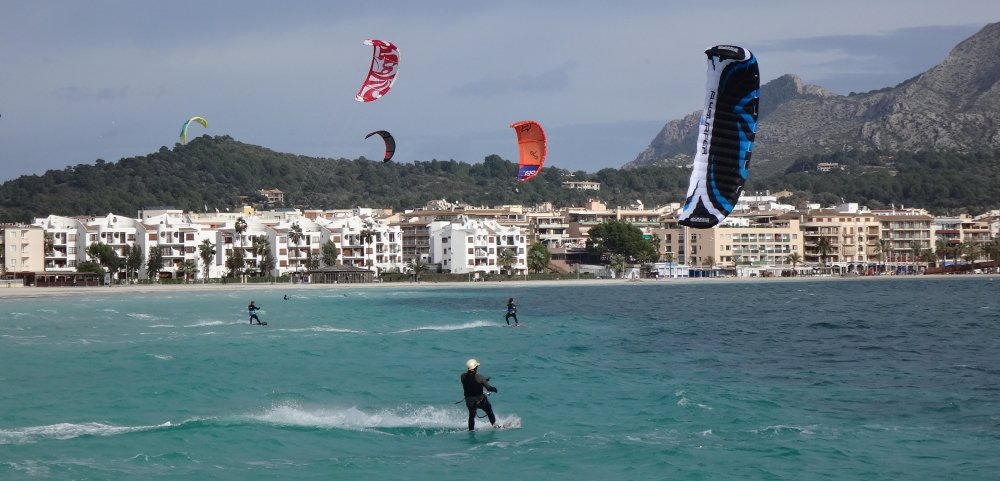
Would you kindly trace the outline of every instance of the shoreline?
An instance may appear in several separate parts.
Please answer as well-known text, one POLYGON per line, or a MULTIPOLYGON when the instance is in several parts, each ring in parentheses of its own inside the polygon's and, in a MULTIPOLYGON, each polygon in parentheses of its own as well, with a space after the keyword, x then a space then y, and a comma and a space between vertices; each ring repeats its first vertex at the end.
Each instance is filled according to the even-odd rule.
POLYGON ((360 289, 382 289, 403 288, 407 289, 466 288, 474 289, 507 287, 518 288, 534 286, 557 287, 616 285, 685 285, 694 284, 782 282, 790 283, 871 280, 889 281, 898 280, 963 279, 975 278, 990 281, 1000 278, 997 274, 983 274, 961 275, 937 274, 933 275, 898 276, 863 276, 847 277, 825 276, 756 278, 745 277, 656 279, 573 279, 551 280, 514 280, 494 282, 448 282, 333 284, 196 284, 144 285, 89 287, 16 287, 0 288, 0 299, 23 299, 82 296, 98 294, 125 295, 169 292, 228 291, 240 290, 246 291, 274 290, 289 294, 299 291, 360 289))

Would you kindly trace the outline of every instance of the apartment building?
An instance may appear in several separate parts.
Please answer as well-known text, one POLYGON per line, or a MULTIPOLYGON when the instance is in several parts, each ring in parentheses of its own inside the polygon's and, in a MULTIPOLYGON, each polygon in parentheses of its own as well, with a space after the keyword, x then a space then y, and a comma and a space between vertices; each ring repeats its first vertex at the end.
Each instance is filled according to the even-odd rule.
POLYGON ((511 268, 514 274, 525 274, 527 270, 526 238, 518 227, 505 226, 493 220, 462 218, 451 221, 433 221, 430 226, 431 263, 440 264, 443 270, 461 274, 479 272, 488 273, 501 273, 500 257, 502 252, 509 250, 513 255, 514 262, 511 268))
POLYGON ((4 274, 28 272, 43 272, 45 264, 45 242, 46 232, 40 226, 19 224, 5 224, 0 227, 0 263, 4 274))

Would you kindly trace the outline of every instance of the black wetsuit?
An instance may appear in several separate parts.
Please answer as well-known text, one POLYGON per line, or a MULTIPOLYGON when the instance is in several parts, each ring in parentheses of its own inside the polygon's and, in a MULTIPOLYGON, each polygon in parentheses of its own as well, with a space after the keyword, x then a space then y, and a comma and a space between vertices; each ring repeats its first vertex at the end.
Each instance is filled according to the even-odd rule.
POLYGON ((484 394, 483 389, 493 392, 497 391, 495 387, 491 386, 486 378, 474 371, 468 371, 459 377, 463 386, 465 401, 469 412, 468 421, 468 428, 471 432, 475 427, 475 421, 478 409, 482 409, 487 415, 491 425, 496 425, 496 419, 490 403, 487 396, 484 394))
POLYGON ((519 322, 516 315, 516 305, 513 303, 508 303, 507 308, 507 312, 505 316, 505 320, 509 326, 510 322, 509 321, 513 316, 516 326, 519 322))
POLYGON ((250 324, 253 324, 253 321, 256 320, 258 324, 262 324, 256 312, 260 308, 252 303, 248 307, 250 324))

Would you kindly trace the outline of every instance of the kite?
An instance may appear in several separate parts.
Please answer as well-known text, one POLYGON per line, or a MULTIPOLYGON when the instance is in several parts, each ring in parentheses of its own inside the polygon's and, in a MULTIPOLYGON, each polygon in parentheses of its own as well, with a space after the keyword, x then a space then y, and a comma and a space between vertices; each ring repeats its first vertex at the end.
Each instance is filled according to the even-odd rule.
POLYGON ((686 199, 678 217, 678 224, 696 228, 711 228, 726 218, 732 211, 741 194, 749 173, 749 166, 757 125, 760 82, 757 59, 749 50, 737 46, 719 45, 706 50, 708 70, 707 74, 705 106, 699 127, 696 151, 686 199))
POLYGON ((510 126, 516 131, 520 156, 517 177, 517 182, 525 182, 535 177, 540 171, 544 163, 546 155, 546 137, 541 125, 534 121, 527 120, 514 123, 510 126))
POLYGON ((370 70, 355 98, 358 102, 371 102, 381 97, 387 93, 394 83, 399 65, 399 52, 396 46, 390 42, 372 39, 363 41, 365 45, 370 45, 374 48, 370 70))
POLYGON ((208 124, 207 120, 201 117, 195 116, 184 122, 180 134, 180 141, 182 145, 187 143, 187 132, 189 125, 193 122, 201 124, 206 129, 208 124))
POLYGON ((381 136, 385 143, 385 153, 383 162, 389 162, 394 154, 396 146, 394 138, 388 131, 383 130, 379 130, 370 133, 364 137, 367 139, 375 135, 381 136))

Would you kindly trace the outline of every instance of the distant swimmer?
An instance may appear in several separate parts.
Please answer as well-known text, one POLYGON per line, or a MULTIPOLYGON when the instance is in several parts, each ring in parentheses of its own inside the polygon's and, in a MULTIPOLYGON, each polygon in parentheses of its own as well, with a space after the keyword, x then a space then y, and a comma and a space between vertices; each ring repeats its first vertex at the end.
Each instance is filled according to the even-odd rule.
POLYGON ((507 304, 507 308, 505 317, 508 327, 510 324, 510 319, 512 316, 515 322, 515 326, 519 326, 519 322, 516 313, 517 308, 513 298, 509 298, 507 304))
POLYGON ((289 300, 290 298, 286 293, 284 296, 284 300, 289 300))
POLYGON ((475 359, 469 359, 466 364, 467 371, 460 376, 460 379, 463 387, 465 400, 468 410, 468 430, 472 432, 475 428, 475 422, 478 410, 481 409, 486 413, 491 424, 494 428, 498 427, 492 407, 484 390, 495 393, 499 390, 488 383, 489 379, 478 373, 479 362, 475 359))
POLYGON ((256 319, 258 325, 262 325, 257 313, 259 306, 258 307, 252 299, 248 306, 249 318, 251 326, 256 319))

